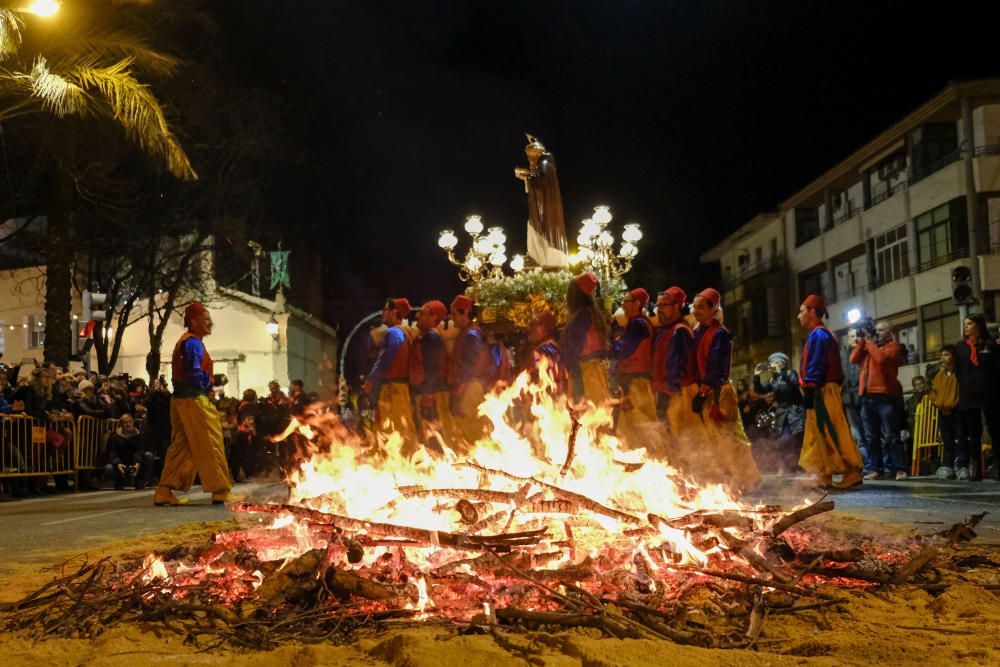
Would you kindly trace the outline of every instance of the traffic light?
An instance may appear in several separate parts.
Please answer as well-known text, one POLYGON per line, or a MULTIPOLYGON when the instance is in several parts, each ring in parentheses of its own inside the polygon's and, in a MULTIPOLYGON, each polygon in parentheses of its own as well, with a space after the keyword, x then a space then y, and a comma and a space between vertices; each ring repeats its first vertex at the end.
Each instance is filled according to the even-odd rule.
POLYGON ((107 313, 104 307, 107 295, 103 293, 97 293, 84 290, 82 297, 82 307, 83 313, 81 319, 83 323, 102 321, 106 319, 107 313))
POLYGON ((975 303, 975 297, 972 284, 972 274, 970 269, 965 266, 958 266, 952 270, 952 292, 954 302, 958 305, 970 305, 975 303))

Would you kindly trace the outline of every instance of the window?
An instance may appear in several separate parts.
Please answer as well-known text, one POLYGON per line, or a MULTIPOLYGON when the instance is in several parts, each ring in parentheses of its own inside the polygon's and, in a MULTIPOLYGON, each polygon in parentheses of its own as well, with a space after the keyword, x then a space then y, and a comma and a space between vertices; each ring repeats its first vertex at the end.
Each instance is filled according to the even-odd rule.
POLYGON ((964 199, 958 199, 938 207, 915 218, 917 233, 919 270, 922 271, 947 262, 962 256, 967 252, 967 232, 965 225, 964 199))
POLYGON ((923 335, 925 359, 936 359, 945 344, 956 342, 960 337, 959 307, 950 299, 946 299, 920 308, 923 319, 923 335))
POLYGON ((763 251, 762 247, 757 247, 755 250, 755 262, 759 267, 763 262, 763 251))
POLYGON ((28 327, 28 348, 43 348, 45 344, 45 321, 44 316, 38 315, 32 315, 28 317, 27 325, 28 327))
POLYGON ((812 239, 817 237, 820 233, 819 213, 818 208, 796 208, 794 212, 796 228, 796 245, 800 246, 812 239))
POLYGON ((957 159, 958 154, 957 127, 955 122, 927 123, 912 134, 910 144, 914 180, 918 180, 932 173, 957 159))
POLYGON ((875 254, 877 277, 877 284, 881 286, 902 278, 909 275, 908 252, 908 245, 906 229, 906 225, 901 225, 875 238, 875 254))
MULTIPOLYGON (((772 238, 770 241, 770 258, 772 262, 777 260, 778 256, 778 242, 777 238, 772 238)), ((1000 199, 998 199, 998 204, 1000 204, 1000 199)))
POLYGON ((803 300, 808 294, 823 294, 824 273, 814 273, 812 274, 799 274, 800 294, 803 300))

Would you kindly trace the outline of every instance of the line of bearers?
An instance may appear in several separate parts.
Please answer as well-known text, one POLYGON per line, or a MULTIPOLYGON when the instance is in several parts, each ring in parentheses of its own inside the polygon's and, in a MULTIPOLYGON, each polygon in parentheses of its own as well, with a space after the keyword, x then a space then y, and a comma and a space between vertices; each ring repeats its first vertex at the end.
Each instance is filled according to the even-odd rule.
MULTIPOLYGON (((645 314, 650 295, 642 288, 632 289, 622 300, 623 321, 611 323, 598 305, 599 280, 589 271, 573 278, 566 293, 570 320, 560 333, 554 316, 546 310, 535 314, 526 333, 532 349, 520 368, 536 374, 543 358, 559 390, 566 393, 574 405, 584 401, 612 410, 615 433, 629 449, 644 447, 650 455, 664 459, 694 481, 722 483, 746 491, 761 479, 739 416, 738 400, 729 376, 734 337, 722 324, 720 293, 711 287, 698 293, 688 306, 686 293, 675 285, 657 295, 653 320, 645 314)), ((429 433, 441 434, 451 448, 461 453, 487 434, 489 424, 477 411, 485 395, 499 382, 509 383, 512 376, 506 346, 490 343, 475 319, 475 304, 467 295, 458 295, 447 309, 441 301, 428 301, 416 311, 416 334, 402 326, 412 309, 406 298, 388 299, 381 315, 387 329, 378 355, 362 389, 377 403, 375 432, 382 437, 399 434, 404 455, 412 454, 429 433), (449 314, 456 333, 449 351, 439 326, 449 314)), ((815 475, 819 486, 849 487, 861 483, 861 457, 850 433, 839 397, 843 373, 836 339, 823 322, 826 312, 822 297, 811 295, 802 305, 798 320, 810 332, 804 350, 801 376, 807 411, 807 427, 799 465, 815 475)))

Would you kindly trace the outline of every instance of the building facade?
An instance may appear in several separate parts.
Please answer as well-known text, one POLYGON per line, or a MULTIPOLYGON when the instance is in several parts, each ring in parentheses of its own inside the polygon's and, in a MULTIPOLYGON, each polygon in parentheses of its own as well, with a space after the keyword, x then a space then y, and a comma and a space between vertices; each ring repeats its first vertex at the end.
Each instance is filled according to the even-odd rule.
MULTIPOLYGON (((825 295, 830 311, 829 327, 842 334, 859 318, 888 319, 895 325, 898 341, 910 350, 910 364, 900 373, 904 386, 928 362, 936 360, 942 345, 961 339, 959 309, 952 299, 951 271, 960 265, 970 268, 981 296, 978 308, 995 321, 1000 297, 1000 79, 954 83, 779 205, 777 213, 765 215, 782 235, 776 246, 783 267, 784 325, 791 334, 791 351, 798 355, 804 335, 796 320, 798 305, 810 292, 825 295)), ((762 216, 757 217, 702 257, 703 262, 720 262, 724 283, 729 275, 736 279, 756 263, 762 216)), ((748 298, 760 298, 759 287, 748 298)))
MULTIPOLYGON (((323 398, 332 399, 337 389, 337 359, 339 343, 336 331, 310 314, 287 303, 280 293, 273 299, 258 297, 233 289, 214 287, 206 304, 212 312, 214 331, 206 342, 217 372, 227 374, 226 394, 238 396, 249 387, 264 395, 269 381, 276 380, 286 389, 292 379, 303 379, 306 391, 318 391, 323 398)), ((23 366, 22 374, 42 362, 46 335, 45 320, 45 266, 0 271, 0 351, 4 364, 23 366)), ((150 348, 145 315, 138 306, 132 317, 135 323, 126 328, 113 374, 126 373, 134 377, 147 378, 146 358, 150 348)), ((160 372, 170 378, 171 349, 184 330, 181 314, 173 313, 163 336, 160 372)), ((81 306, 79 295, 73 294, 74 323, 78 322, 81 306)), ((96 369, 95 353, 91 350, 90 368, 96 369)))

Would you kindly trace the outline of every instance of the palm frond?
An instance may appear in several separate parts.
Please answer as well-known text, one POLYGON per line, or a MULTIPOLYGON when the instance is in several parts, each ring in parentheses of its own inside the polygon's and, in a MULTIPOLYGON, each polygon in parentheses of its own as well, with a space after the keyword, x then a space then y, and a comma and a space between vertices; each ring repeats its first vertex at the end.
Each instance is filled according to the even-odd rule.
POLYGON ((171 76, 175 72, 181 61, 177 58, 153 48, 144 40, 134 34, 124 30, 107 31, 92 29, 85 32, 68 33, 58 41, 47 44, 45 51, 54 59, 79 59, 82 66, 85 61, 102 62, 124 58, 131 58, 136 68, 157 76, 171 76))
POLYGON ((38 57, 35 62, 29 75, 32 86, 32 95, 41 100, 43 108, 59 117, 63 117, 72 114, 84 114, 87 107, 87 101, 85 92, 79 85, 57 74, 51 72, 44 57, 38 57))
POLYGON ((17 53, 21 43, 20 20, 16 13, 6 8, 0 8, 0 60, 17 53))
POLYGON ((127 136, 145 150, 161 158, 171 173, 182 180, 195 180, 197 176, 184 150, 171 131, 160 104, 148 86, 141 83, 132 76, 130 69, 133 62, 132 58, 125 58, 107 67, 76 67, 67 71, 65 76, 86 90, 94 90, 100 93, 106 103, 111 115, 124 129, 127 136))

